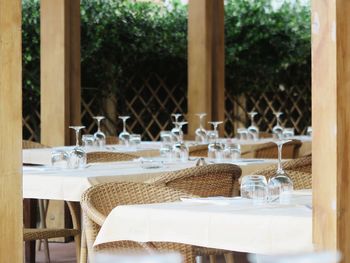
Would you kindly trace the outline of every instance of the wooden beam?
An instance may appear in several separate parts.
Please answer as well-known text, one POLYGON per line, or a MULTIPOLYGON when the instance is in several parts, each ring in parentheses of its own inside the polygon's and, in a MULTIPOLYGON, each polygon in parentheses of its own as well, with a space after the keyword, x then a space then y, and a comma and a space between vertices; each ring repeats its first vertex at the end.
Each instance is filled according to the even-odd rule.
POLYGON ((0 121, 2 125, 0 131, 0 227, 0 262, 11 262, 18 263, 23 262, 23 222, 22 199, 21 148, 22 150, 22 78, 21 74, 22 70, 21 35, 21 0, 0 0, 0 121))
POLYGON ((68 125, 80 125, 80 52, 80 0, 41 0, 41 142, 46 145, 52 146, 65 145, 70 144, 71 140, 68 125))
POLYGON ((317 248, 322 249, 340 250, 343 254, 343 262, 350 262, 350 229, 349 225, 350 219, 350 153, 350 106, 349 102, 350 94, 350 17, 347 13, 350 8, 350 2, 346 0, 326 1, 313 0, 312 13, 312 98, 313 148, 313 166, 314 238, 317 248))
POLYGON ((188 109, 189 133, 193 134, 195 129, 199 126, 199 121, 195 114, 201 112, 207 112, 207 121, 214 120, 224 120, 224 90, 225 86, 224 81, 224 0, 189 0, 189 7, 188 32, 188 109))
MULTIPOLYGON (((73 132, 69 128, 70 125, 80 125, 81 121, 81 82, 80 77, 81 73, 80 66, 80 0, 41 0, 41 142, 46 145, 55 146, 69 145, 75 142, 75 138, 73 132)), ((47 226, 52 227, 63 228, 67 226, 65 204, 61 201, 50 201, 48 212, 47 226)), ((61 239, 56 239, 56 241, 64 241, 61 239)))

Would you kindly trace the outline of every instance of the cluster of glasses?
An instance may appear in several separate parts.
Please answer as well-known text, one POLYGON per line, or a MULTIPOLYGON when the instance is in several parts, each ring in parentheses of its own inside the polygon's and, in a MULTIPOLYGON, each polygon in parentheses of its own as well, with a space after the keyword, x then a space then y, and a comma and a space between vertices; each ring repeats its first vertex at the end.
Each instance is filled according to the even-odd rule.
MULTIPOLYGON (((106 144, 106 135, 101 130, 101 121, 106 118, 103 116, 96 116, 92 117, 97 121, 97 131, 93 134, 88 134, 82 135, 82 146, 79 145, 80 130, 85 128, 85 126, 72 126, 68 127, 75 130, 76 140, 76 144, 74 148, 70 151, 60 150, 56 150, 52 152, 51 163, 53 167, 68 168, 74 169, 83 168, 86 166, 87 157, 86 156, 86 151, 90 148, 96 148, 103 149, 106 144)), ((126 127, 126 120, 131 117, 127 116, 122 116, 118 117, 123 120, 123 131, 119 135, 119 139, 121 144, 136 146, 141 143, 141 136, 138 134, 131 134, 127 132, 126 127)))
POLYGON ((246 198, 253 199, 253 203, 258 204, 269 202, 273 202, 278 201, 283 204, 288 204, 290 201, 291 194, 293 190, 293 182, 287 174, 282 167, 282 148, 284 144, 291 140, 279 140, 274 142, 276 143, 278 148, 278 164, 277 168, 276 175, 272 177, 267 181, 265 176, 259 175, 253 175, 243 176, 241 183, 241 197, 246 198))
POLYGON ((251 123, 249 127, 247 128, 238 128, 237 131, 237 138, 240 140, 258 140, 259 138, 259 129, 256 123, 255 122, 255 117, 258 113, 253 111, 248 113, 250 117, 251 123))
POLYGON ((165 158, 169 160, 174 160, 187 161, 189 156, 189 150, 188 146, 184 143, 184 134, 182 129, 184 125, 189 123, 185 121, 179 121, 182 114, 176 113, 171 116, 175 118, 173 122, 174 126, 171 131, 162 131, 160 134, 161 141, 160 156, 165 158))
POLYGON ((79 144, 79 138, 80 130, 86 127, 84 126, 72 126, 68 127, 75 130, 76 138, 76 143, 75 147, 71 150, 70 151, 60 150, 55 150, 52 152, 51 159, 51 163, 53 167, 65 168, 76 169, 83 168, 86 166, 87 158, 86 152, 83 147, 82 148, 79 144))
POLYGON ((276 125, 272 128, 273 138, 278 139, 284 139, 293 137, 295 135, 294 128, 286 128, 282 127, 280 120, 280 116, 283 115, 283 112, 275 112, 274 114, 276 117, 276 125))

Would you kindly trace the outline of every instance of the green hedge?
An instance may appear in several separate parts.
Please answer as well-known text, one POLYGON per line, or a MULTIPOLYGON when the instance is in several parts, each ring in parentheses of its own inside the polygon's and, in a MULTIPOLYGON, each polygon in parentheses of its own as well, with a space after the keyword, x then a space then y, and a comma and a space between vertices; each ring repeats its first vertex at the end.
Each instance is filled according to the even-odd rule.
MULTIPOLYGON (((81 8, 82 33, 81 37, 82 49, 82 86, 97 88, 105 95, 111 90, 122 92, 126 82, 134 73, 146 75, 150 72, 156 72, 169 79, 175 78, 179 71, 185 74, 187 69, 187 7, 181 5, 178 0, 174 0, 174 6, 170 9, 149 3, 131 3, 119 0, 83 0, 81 8)), ((226 87, 235 94, 255 90, 273 90, 291 87, 310 87, 310 63, 311 59, 310 44, 310 15, 308 6, 284 4, 280 9, 274 10, 268 0, 253 1, 249 0, 228 0, 225 11, 226 39, 226 87)), ((39 55, 39 0, 23 0, 23 82, 26 99, 37 100, 39 93, 40 68, 39 55)))

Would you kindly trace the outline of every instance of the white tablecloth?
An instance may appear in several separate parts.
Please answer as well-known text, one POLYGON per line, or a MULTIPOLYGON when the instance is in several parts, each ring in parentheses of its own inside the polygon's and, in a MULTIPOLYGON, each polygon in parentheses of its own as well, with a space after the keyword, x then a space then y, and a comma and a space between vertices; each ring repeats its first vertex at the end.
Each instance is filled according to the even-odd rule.
MULTIPOLYGON (((150 157, 159 156, 160 142, 143 142, 135 148, 135 146, 113 145, 107 145, 102 151, 119 152, 133 154, 137 156, 150 157)), ((32 164, 42 164, 47 165, 51 164, 51 155, 52 151, 57 150, 62 150, 69 151, 73 149, 73 146, 65 146, 63 147, 46 148, 32 149, 24 149, 22 152, 23 163, 32 164)), ((96 147, 92 148, 87 148, 86 151, 91 152, 101 151, 102 150, 96 147)))
MULTIPOLYGON (((82 194, 85 190, 92 186, 100 183, 116 181, 139 182, 145 182, 151 178, 159 175, 159 173, 173 171, 187 168, 195 166, 195 161, 171 163, 166 163, 164 167, 155 169, 146 169, 142 168, 139 162, 128 161, 130 162, 106 163, 94 164, 84 169, 54 169, 50 167, 23 167, 23 198, 47 199, 73 201, 79 201, 82 194)), ((276 163, 276 160, 271 159, 261 160, 247 160, 235 163, 241 167, 243 175, 250 174, 257 170, 259 170, 276 163)))
POLYGON ((299 252, 312 250, 312 225, 311 194, 302 195, 298 194, 293 197, 292 205, 254 205, 248 200, 235 200, 227 204, 188 202, 179 202, 163 204, 124 206, 116 207, 108 216, 97 237, 95 245, 113 241, 129 240, 141 242, 174 242, 221 249, 244 252, 266 254, 299 252))

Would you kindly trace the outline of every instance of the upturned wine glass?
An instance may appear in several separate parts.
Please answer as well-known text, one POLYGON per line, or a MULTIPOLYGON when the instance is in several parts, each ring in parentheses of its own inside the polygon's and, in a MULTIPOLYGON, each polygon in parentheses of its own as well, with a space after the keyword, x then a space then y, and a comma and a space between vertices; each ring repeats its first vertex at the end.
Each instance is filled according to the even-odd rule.
POLYGON ((259 137, 259 129, 254 120, 254 117, 259 113, 255 112, 251 112, 247 113, 249 114, 251 122, 251 124, 247 129, 248 132, 254 140, 257 140, 259 137))
POLYGON ((119 135, 119 139, 121 144, 126 145, 128 145, 130 140, 130 134, 131 133, 127 132, 126 127, 126 122, 128 118, 129 120, 130 116, 119 116, 119 120, 120 118, 123 122, 123 130, 119 135))
POLYGON ((183 135, 182 130, 180 128, 178 122, 179 124, 179 118, 183 115, 179 113, 173 113, 175 114, 171 114, 172 118, 173 116, 175 121, 173 121, 174 127, 171 131, 172 135, 173 134, 175 142, 176 141, 178 141, 183 135))
POLYGON ((96 146, 103 148, 106 144, 106 135, 101 131, 101 127, 100 125, 102 120, 106 118, 103 116, 94 116, 96 117, 92 117, 97 121, 97 126, 98 128, 96 132, 94 134, 95 142, 96 146))
POLYGON ((287 174, 283 169, 282 164, 282 148, 284 144, 289 142, 292 140, 275 140, 277 141, 272 141, 277 144, 278 150, 278 164, 277 168, 276 175, 270 178, 268 183, 269 193, 269 197, 270 201, 273 201, 279 198, 281 204, 282 203, 288 203, 290 200, 290 195, 293 190, 293 183, 289 176, 287 174))
POLYGON ((166 159, 171 160, 172 158, 172 149, 174 141, 174 138, 172 133, 170 132, 172 131, 161 131, 160 136, 161 142, 160 155, 161 157, 165 157, 166 159))
MULTIPOLYGON (((185 144, 183 140, 183 136, 182 136, 180 137, 179 137, 177 142, 173 145, 173 152, 174 158, 183 162, 189 161, 188 160, 189 154, 189 150, 186 144, 185 144)), ((187 122, 178 122, 177 124, 181 132, 181 134, 183 134, 182 129, 183 126, 189 123, 187 122)))
POLYGON ((219 125, 223 123, 222 121, 218 121, 214 122, 208 122, 213 125, 214 130, 212 131, 215 135, 215 137, 213 138, 211 143, 209 143, 208 148, 208 158, 217 161, 221 161, 223 158, 224 145, 218 141, 219 137, 219 134, 217 129, 219 125))
POLYGON ((283 133, 283 128, 280 123, 280 116, 283 115, 283 112, 275 112, 274 114, 276 117, 276 124, 273 128, 272 130, 273 136, 276 139, 282 139, 283 133))
POLYGON ((79 144, 79 138, 80 130, 86 127, 84 126, 70 126, 68 127, 75 130, 76 138, 76 145, 73 149, 69 154, 69 167, 75 169, 79 168, 83 168, 86 166, 87 158, 86 152, 84 150, 79 144))
POLYGON ((196 135, 195 140, 198 143, 206 143, 207 141, 207 132, 204 128, 203 121, 204 121, 204 117, 208 114, 204 113, 197 113, 199 114, 195 114, 199 117, 200 124, 199 128, 196 129, 195 134, 196 135))

